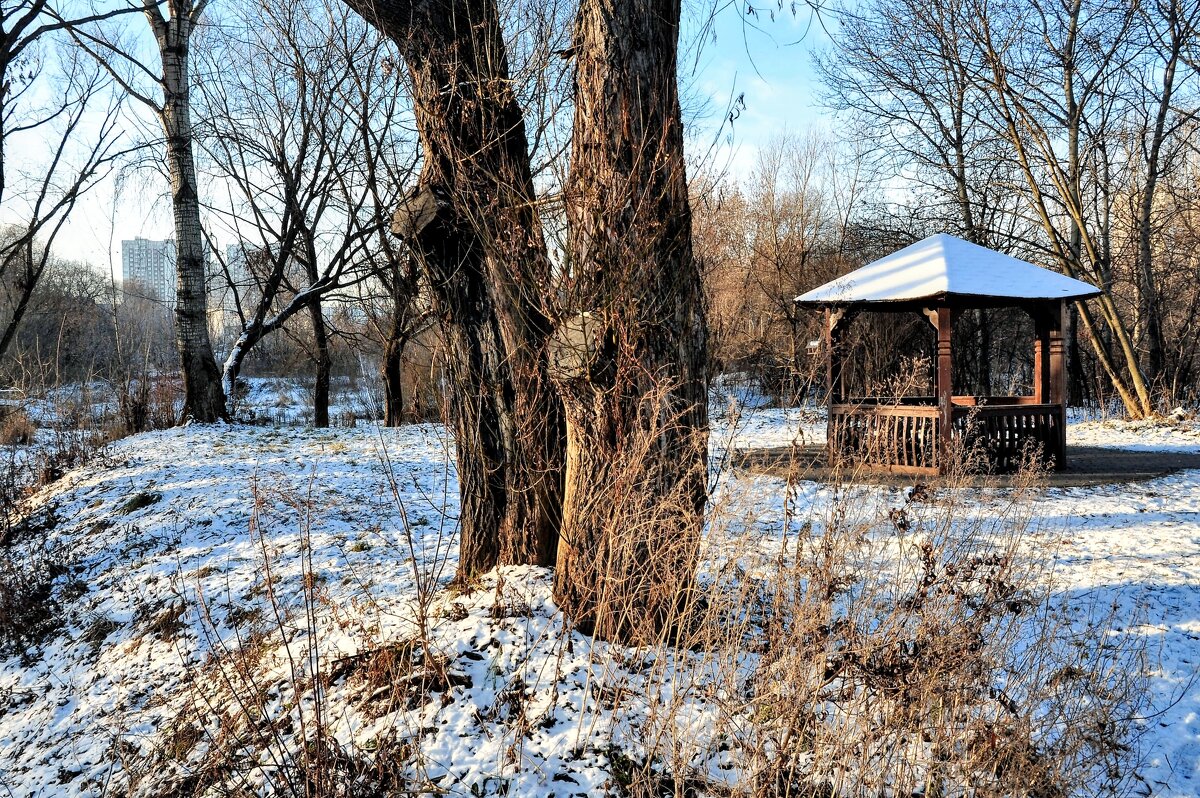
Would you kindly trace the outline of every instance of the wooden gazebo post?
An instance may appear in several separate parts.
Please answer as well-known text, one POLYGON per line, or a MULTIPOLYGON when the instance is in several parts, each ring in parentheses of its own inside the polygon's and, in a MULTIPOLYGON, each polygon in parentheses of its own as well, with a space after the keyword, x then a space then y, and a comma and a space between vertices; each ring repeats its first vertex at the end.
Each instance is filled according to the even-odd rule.
POLYGON ((944 473, 950 459, 953 424, 953 361, 952 338, 954 315, 952 308, 947 304, 945 299, 936 308, 937 328, 937 400, 939 412, 938 425, 937 469, 939 473, 944 473))
MULTIPOLYGON (((844 383, 844 361, 842 349, 844 330, 851 318, 851 313, 844 308, 825 308, 825 339, 828 400, 828 412, 827 419, 832 420, 835 406, 843 400, 845 394, 844 383)), ((827 434, 827 462, 834 463, 837 455, 838 445, 836 434, 827 434)), ((826 428, 833 433, 832 425, 826 428)))
POLYGON ((1062 334, 1066 302, 1061 300, 1039 303, 1032 312, 1035 323, 1034 380, 1034 393, 1036 401, 1041 404, 1057 405, 1062 413, 1054 440, 1049 442, 1050 453, 1057 469, 1065 467, 1065 413, 1066 397, 1064 340, 1062 334))

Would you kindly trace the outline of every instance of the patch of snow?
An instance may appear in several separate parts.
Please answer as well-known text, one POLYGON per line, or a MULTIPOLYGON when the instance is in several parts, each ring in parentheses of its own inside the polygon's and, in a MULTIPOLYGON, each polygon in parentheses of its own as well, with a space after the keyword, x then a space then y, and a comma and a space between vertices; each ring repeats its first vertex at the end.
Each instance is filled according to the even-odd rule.
POLYGON ((1200 422, 1193 420, 1173 420, 1168 418, 1128 421, 1114 419, 1082 422, 1068 425, 1067 434, 1068 445, 1114 448, 1136 451, 1147 451, 1200 452, 1200 422))

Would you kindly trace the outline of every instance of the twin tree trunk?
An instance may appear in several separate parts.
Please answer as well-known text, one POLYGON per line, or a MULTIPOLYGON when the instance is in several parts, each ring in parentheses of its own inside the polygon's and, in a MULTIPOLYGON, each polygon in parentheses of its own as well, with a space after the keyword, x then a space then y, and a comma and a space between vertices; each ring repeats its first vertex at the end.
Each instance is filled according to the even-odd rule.
POLYGON ((544 303, 551 294, 551 268, 537 212, 523 116, 514 96, 495 0, 345 0, 398 44, 409 71, 424 160, 419 186, 396 213, 392 227, 421 263, 445 337, 462 506, 459 578, 469 580, 498 563, 557 564, 554 597, 581 630, 632 640, 658 636, 671 620, 694 575, 706 493, 707 422, 706 343, 699 268, 694 261, 676 74, 679 2, 582 0, 572 49, 578 62, 571 170, 565 196, 571 251, 569 301, 553 337, 544 303))
POLYGON ((208 331, 203 235, 192 145, 188 65, 188 46, 193 23, 189 2, 183 10, 173 6, 170 19, 163 19, 156 6, 145 11, 156 38, 162 61, 164 100, 159 113, 167 144, 167 161, 171 180, 172 204, 176 235, 176 262, 177 292, 175 312, 176 341, 180 357, 184 388, 183 420, 213 422, 226 417, 225 398, 208 331))
POLYGON ((469 582, 499 563, 553 564, 561 509, 563 438, 561 407, 547 376, 545 352, 551 326, 542 305, 551 270, 535 201, 524 118, 513 91, 497 8, 492 0, 345 0, 351 6, 397 43, 411 79, 415 116, 424 154, 419 187, 398 210, 392 226, 419 262, 430 289, 433 311, 444 332, 461 501, 459 580, 469 582))
POLYGON ((688 595, 697 559, 707 482, 707 357, 700 270, 692 254, 691 225, 676 74, 680 6, 678 0, 582 0, 576 22, 574 47, 577 69, 571 167, 565 193, 574 278, 569 295, 575 307, 554 337, 555 373, 568 419, 566 483, 555 590, 555 600, 581 628, 602 637, 644 641, 662 635, 688 595))

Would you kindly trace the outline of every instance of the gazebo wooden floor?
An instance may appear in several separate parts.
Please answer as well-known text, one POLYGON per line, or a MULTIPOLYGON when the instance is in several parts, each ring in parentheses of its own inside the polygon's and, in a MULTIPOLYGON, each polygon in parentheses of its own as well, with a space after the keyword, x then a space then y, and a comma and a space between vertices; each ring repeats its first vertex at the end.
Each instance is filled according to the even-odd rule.
MULTIPOLYGON (((1187 469, 1200 469, 1200 453, 1150 452, 1067 445, 1067 469, 1047 473, 1038 483, 1047 487, 1081 487, 1149 480, 1187 469)), ((730 458, 733 467, 773 476, 786 477, 791 474, 797 478, 828 482, 856 482, 864 484, 911 485, 918 482, 935 484, 943 478, 936 475, 906 475, 875 472, 864 469, 842 469, 838 474, 827 466, 825 446, 813 444, 794 448, 768 448, 733 451, 730 458)), ((1012 474, 971 476, 968 485, 1003 487, 1012 484, 1012 474)))

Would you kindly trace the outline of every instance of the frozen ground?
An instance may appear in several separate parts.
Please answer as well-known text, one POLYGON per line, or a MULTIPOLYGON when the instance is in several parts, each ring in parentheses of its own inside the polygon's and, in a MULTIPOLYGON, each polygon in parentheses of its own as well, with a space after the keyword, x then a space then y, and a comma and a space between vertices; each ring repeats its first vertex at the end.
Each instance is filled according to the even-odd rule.
MULTIPOLYGON (((263 769, 245 774, 248 787, 284 770, 304 729, 275 730, 249 741, 236 735, 238 715, 258 720, 321 704, 332 740, 341 750, 380 753, 420 736, 422 759, 404 778, 453 795, 590 795, 610 792, 655 707, 675 706, 672 739, 684 762, 712 786, 737 782, 740 772, 722 742, 720 705, 700 695, 642 695, 650 677, 674 664, 565 633, 543 569, 507 569, 469 595, 443 595, 456 560, 456 488, 444 430, 435 424, 392 430, 366 426, 328 431, 234 427, 174 429, 116 442, 102 461, 71 474, 35 498, 32 529, 6 553, 54 566, 53 611, 64 622, 38 643, 18 644, 0 665, 0 793, 16 797, 158 794, 168 785, 195 787, 196 764, 252 749, 263 769), (426 614, 434 652, 421 666, 397 670, 380 652, 400 655, 426 614), (315 692, 303 675, 313 670, 334 675, 315 692), (282 628, 287 646, 265 643, 282 628)), ((1190 471, 1146 483, 1041 491, 1032 499, 1061 583, 1085 608, 1116 606, 1133 633, 1148 636, 1154 715, 1143 719, 1141 794, 1200 797, 1200 499, 1200 472, 1190 471)), ((722 474, 721 491, 743 497, 748 520, 740 532, 765 563, 777 553, 786 497, 798 519, 818 518, 832 491, 812 482, 793 487, 767 477, 722 474)), ((753 410, 718 414, 713 446, 786 446, 800 433, 809 441, 823 434, 821 418, 803 410, 753 410)), ((1068 431, 1071 443, 1200 451, 1198 426, 1083 422, 1068 431)), ((894 503, 900 492, 883 487, 859 489, 860 503, 894 503)), ((986 512, 1005 497, 990 493, 964 497, 986 512)), ((715 559, 729 540, 710 541, 706 557, 715 559)))
MULTIPOLYGON (((0 395, 0 399, 19 407, 41 427, 78 426, 81 422, 92 427, 101 427, 118 416, 118 398, 116 388, 107 382, 97 381, 54 388, 36 395, 0 395)), ((243 387, 236 408, 237 418, 258 423, 291 426, 312 424, 312 381, 296 378, 251 376, 239 378, 239 385, 243 387)), ((339 376, 331 380, 329 413, 334 425, 346 425, 351 418, 370 419, 382 416, 382 396, 376 380, 360 380, 339 376)), ((182 402, 181 398, 175 403, 175 412, 179 412, 182 402)))
MULTIPOLYGON (((1117 607, 1117 615, 1149 639, 1154 709, 1145 720, 1143 777, 1151 794, 1165 796, 1200 796, 1200 471, 1190 470, 1147 482, 1039 490, 1035 495, 1037 524, 1057 544, 1055 572, 1063 586, 1078 592, 1080 603, 1092 607, 1117 607)), ((1076 422, 1068 427, 1068 445, 1108 447, 1131 450, 1200 452, 1200 421, 1091 421, 1076 422)), ((804 408, 748 412, 730 439, 739 448, 770 447, 824 440, 824 418, 804 408)))

